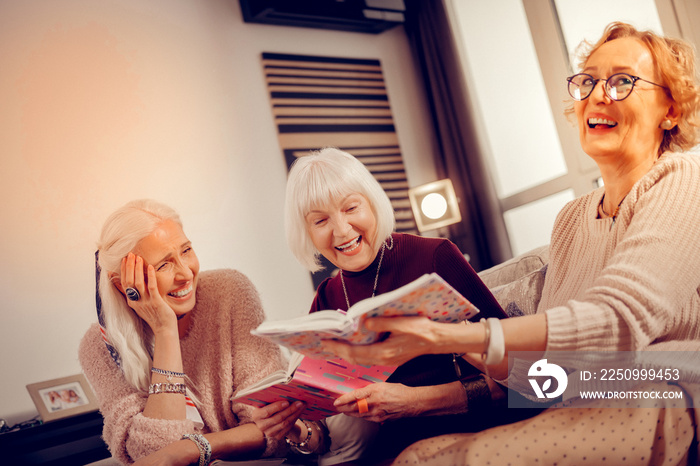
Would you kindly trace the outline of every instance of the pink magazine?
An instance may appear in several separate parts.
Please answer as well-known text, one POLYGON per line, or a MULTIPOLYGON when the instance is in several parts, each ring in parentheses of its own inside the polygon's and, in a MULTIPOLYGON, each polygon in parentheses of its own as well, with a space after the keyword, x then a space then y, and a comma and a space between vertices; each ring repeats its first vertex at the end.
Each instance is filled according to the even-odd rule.
POLYGON ((261 407, 273 402, 285 399, 291 403, 297 400, 306 402, 307 407, 301 416, 305 419, 318 420, 338 413, 333 405, 333 401, 342 394, 346 393, 373 383, 385 381, 397 367, 393 366, 370 366, 353 365, 341 360, 323 360, 304 357, 295 369, 293 359, 287 372, 279 376, 276 382, 272 379, 258 388, 257 384, 239 392, 232 400, 254 406, 261 407), (293 371, 290 375, 289 370, 293 371))

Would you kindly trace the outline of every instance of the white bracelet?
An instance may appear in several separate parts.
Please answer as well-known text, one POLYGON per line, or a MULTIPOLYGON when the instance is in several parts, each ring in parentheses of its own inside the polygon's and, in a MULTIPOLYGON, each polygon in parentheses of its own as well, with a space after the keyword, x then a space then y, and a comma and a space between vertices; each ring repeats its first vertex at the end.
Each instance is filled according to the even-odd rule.
POLYGON ((491 365, 500 363, 503 359, 505 355, 505 341, 502 326, 500 320, 496 318, 480 319, 483 324, 484 323, 486 331, 486 349, 482 356, 485 365, 491 365))

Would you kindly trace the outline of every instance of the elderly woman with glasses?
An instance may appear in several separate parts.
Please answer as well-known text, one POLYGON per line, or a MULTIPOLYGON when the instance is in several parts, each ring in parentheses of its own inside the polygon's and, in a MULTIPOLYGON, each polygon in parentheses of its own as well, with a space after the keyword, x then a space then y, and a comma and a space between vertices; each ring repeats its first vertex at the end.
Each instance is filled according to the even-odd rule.
POLYGON ((691 395, 698 399, 697 351, 700 345, 700 156, 684 152, 698 144, 700 97, 692 47, 680 40, 671 39, 618 22, 607 26, 603 36, 582 58, 582 72, 568 79, 582 148, 598 165, 605 185, 567 204, 558 215, 551 238, 550 261, 535 314, 477 325, 440 324, 418 318, 373 319, 366 326, 392 335, 383 342, 367 346, 352 346, 327 340, 324 348, 354 363, 398 364, 421 353, 484 353, 488 374, 535 400, 561 394, 568 386, 592 387, 624 394, 628 402, 584 400, 581 391, 567 394, 566 400, 530 419, 476 433, 445 435, 418 442, 402 452, 394 464, 680 464, 695 457, 697 410, 689 409, 691 395), (656 369, 653 392, 632 383, 649 379, 650 370, 633 367, 635 358, 656 369), (623 352, 634 355, 612 378, 605 365, 621 360, 623 352), (638 408, 646 395, 663 397, 638 408))

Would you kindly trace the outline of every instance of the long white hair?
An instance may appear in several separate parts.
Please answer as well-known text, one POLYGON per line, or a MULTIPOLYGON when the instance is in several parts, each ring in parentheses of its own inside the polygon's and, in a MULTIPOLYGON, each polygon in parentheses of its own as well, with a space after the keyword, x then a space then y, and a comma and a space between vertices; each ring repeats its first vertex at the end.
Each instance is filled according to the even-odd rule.
POLYGON ((147 392, 150 381, 150 369, 152 362, 154 339, 151 329, 128 305, 124 296, 117 288, 109 276, 120 276, 121 260, 133 249, 139 241, 149 235, 164 221, 169 220, 182 226, 179 216, 173 209, 156 201, 144 199, 130 202, 113 213, 105 222, 97 245, 100 273, 98 286, 101 302, 101 309, 107 338, 119 355, 119 364, 127 381, 136 388, 147 392))

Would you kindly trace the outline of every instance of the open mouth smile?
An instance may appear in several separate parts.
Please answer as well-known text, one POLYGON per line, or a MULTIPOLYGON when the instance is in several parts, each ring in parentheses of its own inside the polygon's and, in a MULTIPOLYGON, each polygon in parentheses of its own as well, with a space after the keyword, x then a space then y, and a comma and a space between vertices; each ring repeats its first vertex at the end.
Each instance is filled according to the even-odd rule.
POLYGON ((177 298, 182 298, 188 295, 192 292, 193 288, 192 284, 191 284, 186 288, 181 290, 168 293, 168 297, 169 296, 177 298))
POLYGON ((335 247, 335 249, 341 252, 346 253, 351 252, 358 248, 361 242, 362 238, 361 234, 360 236, 359 236, 353 240, 343 244, 335 247))
POLYGON ((592 129, 600 127, 605 128, 612 128, 618 125, 616 122, 603 118, 589 118, 587 124, 588 122, 588 127, 592 129))

